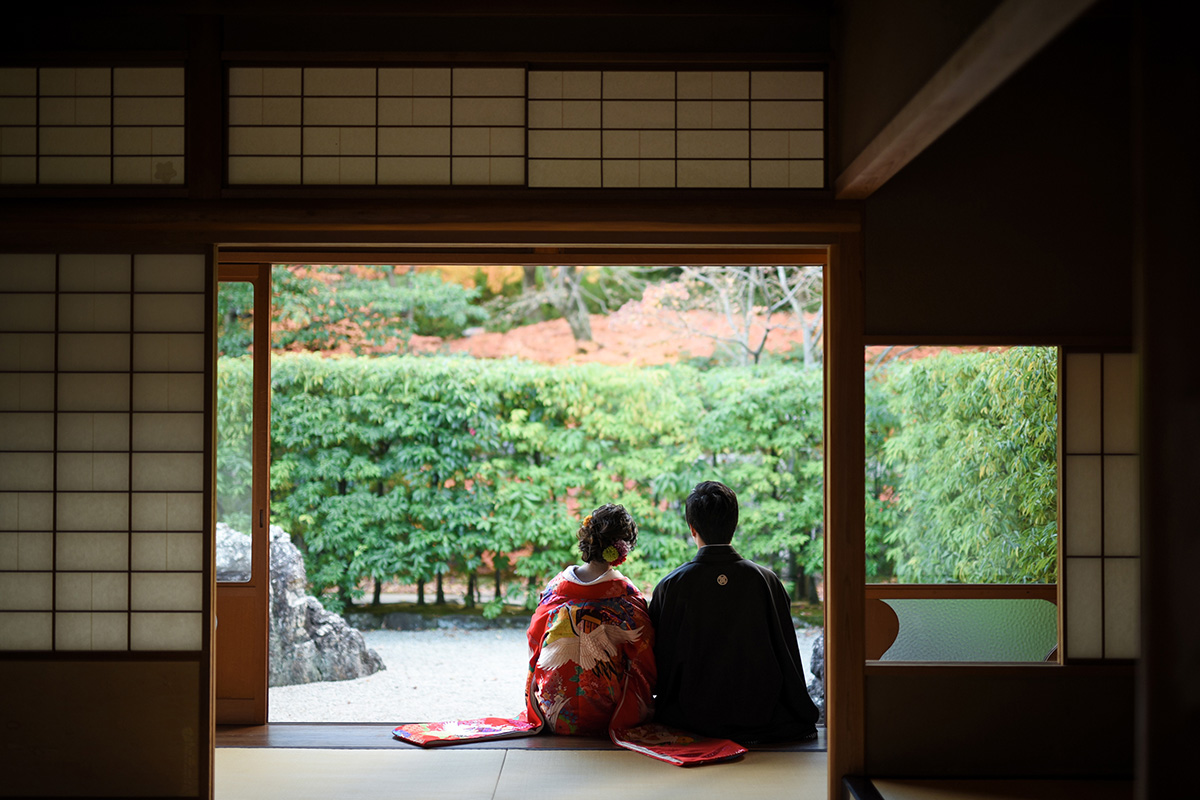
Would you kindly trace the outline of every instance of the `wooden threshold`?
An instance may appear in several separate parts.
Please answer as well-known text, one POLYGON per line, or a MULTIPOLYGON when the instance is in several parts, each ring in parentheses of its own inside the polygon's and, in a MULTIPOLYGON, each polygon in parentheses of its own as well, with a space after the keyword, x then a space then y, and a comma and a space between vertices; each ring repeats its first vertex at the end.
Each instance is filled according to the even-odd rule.
MULTIPOLYGON (((411 748, 415 746, 391 737, 391 729, 400 723, 276 723, 258 726, 217 725, 214 745, 219 748, 367 749, 411 748)), ((612 750, 619 749, 606 738, 543 735, 531 737, 456 745, 448 749, 559 750, 612 750)), ((827 749, 825 727, 819 726, 817 740, 802 743, 755 746, 752 751, 823 752, 827 749)))

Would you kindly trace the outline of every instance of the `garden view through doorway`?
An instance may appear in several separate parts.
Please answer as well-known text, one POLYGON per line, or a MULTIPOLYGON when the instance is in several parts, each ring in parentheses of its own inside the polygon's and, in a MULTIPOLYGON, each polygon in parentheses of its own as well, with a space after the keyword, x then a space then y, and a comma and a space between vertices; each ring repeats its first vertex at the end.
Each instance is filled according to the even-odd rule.
MULTIPOLYGON (((272 271, 272 519, 279 552, 291 547, 314 606, 349 619, 384 663, 354 673, 281 680, 271 691, 270 721, 392 721, 514 713, 520 707, 525 673, 524 623, 544 581, 576 558, 573 535, 580 516, 603 502, 623 502, 641 526, 640 546, 623 570, 647 594, 664 573, 691 557, 681 505, 692 484, 711 477, 736 487, 744 507, 736 544, 743 554, 773 568, 789 584, 807 678, 821 659, 812 647, 823 621, 822 275, 819 267, 457 267, 277 265, 272 271)), ((1052 348, 872 348, 865 355, 867 386, 867 580, 884 583, 1054 583, 1056 555, 1056 350, 1052 348), (938 426, 969 435, 984 466, 965 488, 947 465, 964 453, 954 434, 927 435, 938 426), (990 516, 977 523, 961 497, 981 497, 990 516)), ((252 312, 244 285, 221 292, 219 486, 244 484, 244 404, 252 312)), ((1039 660, 1058 632, 1034 595, 1034 604, 983 602, 1001 629, 1020 616, 1022 655, 1003 643, 1004 660, 1039 660)), ((946 604, 902 600, 886 603, 916 619, 946 604)), ((982 660, 974 644, 963 654, 915 650, 926 660, 982 660)), ((237 501, 221 504, 221 521, 236 529, 237 501)), ((911 642, 900 636, 890 653, 912 653, 911 642)))
MULTIPOLYGON (((312 593, 365 628, 398 612, 441 621, 445 631, 367 633, 368 638, 448 639, 461 650, 467 627, 493 617, 516 627, 479 633, 487 653, 513 653, 511 699, 482 713, 509 712, 521 703, 525 652, 521 616, 549 576, 574 559, 575 518, 601 502, 622 502, 640 522, 640 546, 622 570, 644 590, 690 556, 680 503, 693 483, 714 476, 738 486, 743 505, 740 548, 790 581, 803 627, 820 625, 821 493, 821 271, 802 267, 649 268, 495 267, 484 268, 338 267, 290 265, 272 269, 272 520, 301 548, 312 593)), ((431 655, 412 673, 421 645, 408 643, 389 669, 357 680, 365 684, 395 677, 411 694, 468 695, 472 684, 505 682, 502 670, 471 670, 472 657, 431 655), (439 691, 429 678, 449 679, 463 665, 465 691, 439 691)), ((236 287, 220 295, 222 387, 232 400, 217 403, 232 437, 241 416, 232 397, 245 384, 249 298, 236 287)), ((236 463, 218 456, 222 479, 235 483, 236 463)), ((323 715, 340 709, 332 694, 312 704, 323 715)), ((306 688, 273 688, 271 720, 277 720, 274 697, 306 688)), ((802 632, 806 663, 814 633, 802 632)), ((306 691, 334 692, 339 685, 326 683, 306 691)))

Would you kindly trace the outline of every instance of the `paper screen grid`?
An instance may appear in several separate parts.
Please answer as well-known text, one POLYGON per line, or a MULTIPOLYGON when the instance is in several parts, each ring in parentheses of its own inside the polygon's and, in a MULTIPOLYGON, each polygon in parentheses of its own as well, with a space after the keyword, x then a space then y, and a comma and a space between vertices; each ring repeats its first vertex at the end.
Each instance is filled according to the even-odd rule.
POLYGON ((0 352, 0 601, 0 650, 117 651, 201 650, 203 612, 205 347, 205 258, 193 255, 5 255, 0 255, 0 313, 0 352))
POLYGON ((819 70, 555 70, 497 67, 234 67, 229 68, 228 184, 233 185, 494 185, 571 188, 820 188, 825 188, 825 73, 819 70))
POLYGON ((530 187, 663 188, 824 188, 824 73, 819 71, 774 70, 615 71, 529 70, 529 183, 530 187))
POLYGON ((1063 550, 1066 635, 1065 654, 1068 659, 1129 659, 1139 657, 1140 544, 1139 457, 1136 411, 1136 360, 1133 354, 1068 352, 1065 357, 1064 403, 1063 550))
POLYGON ((0 184, 141 184, 180 185, 184 183, 185 141, 184 68, 178 67, 0 67, 0 184))
POLYGON ((321 185, 522 185, 524 181, 525 127, 525 74, 522 68, 400 67, 282 67, 278 68, 232 67, 229 71, 229 146, 228 179, 230 184, 321 185))

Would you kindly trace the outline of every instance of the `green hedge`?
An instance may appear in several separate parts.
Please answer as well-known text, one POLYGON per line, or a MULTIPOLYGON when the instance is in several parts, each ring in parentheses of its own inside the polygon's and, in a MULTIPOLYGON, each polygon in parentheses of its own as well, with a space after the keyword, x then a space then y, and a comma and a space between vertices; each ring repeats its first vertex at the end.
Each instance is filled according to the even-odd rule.
MULTIPOLYGON (((624 503, 640 525, 639 545, 623 570, 648 585, 687 558, 691 550, 680 504, 696 481, 713 478, 735 485, 743 502, 741 548, 793 575, 794 565, 820 570, 821 480, 820 372, 785 365, 769 369, 619 368, 596 365, 553 367, 523 362, 444 357, 330 358, 298 355, 272 359, 272 521, 290 530, 306 554, 310 579, 318 590, 337 588, 343 603, 355 597, 363 579, 430 581, 440 574, 474 575, 486 553, 507 577, 535 587, 578 556, 574 545, 578 514, 606 502, 624 503)), ((219 372, 221 452, 239 453, 237 438, 247 435, 249 361, 223 358, 219 372)), ((223 491, 248 478, 238 457, 219 457, 219 486, 223 491)))
MULTIPOLYGON (((681 504, 695 482, 716 478, 736 488, 742 506, 737 548, 795 581, 795 594, 815 599, 812 577, 823 569, 822 371, 785 363, 739 368, 560 366, 451 357, 322 358, 314 354, 272 358, 272 516, 303 549, 314 588, 335 606, 354 601, 367 579, 430 582, 447 573, 474 579, 487 557, 497 568, 491 578, 511 589, 536 586, 577 557, 574 537, 580 515, 605 502, 623 503, 638 521, 641 538, 623 571, 648 586, 692 553, 681 504)), ((1019 579, 1045 579, 1046 541, 1053 547, 1054 394, 1052 369, 1041 355, 1013 351, 1003 359, 952 356, 893 366, 885 380, 868 383, 868 574, 914 580, 1019 579), (985 480, 982 490, 939 478, 948 470, 965 480, 975 471, 985 480), (937 520, 922 512, 930 503, 951 505, 955 518, 937 520), (956 424, 954 415, 985 418, 987 425, 956 424), (947 389, 969 387, 969 403, 947 389), (965 443, 954 434, 973 430, 965 443)), ((220 364, 218 485, 223 494, 250 479, 240 440, 248 435, 250 363, 246 358, 228 358, 220 364)), ((232 522, 241 509, 229 503, 220 513, 232 522)))

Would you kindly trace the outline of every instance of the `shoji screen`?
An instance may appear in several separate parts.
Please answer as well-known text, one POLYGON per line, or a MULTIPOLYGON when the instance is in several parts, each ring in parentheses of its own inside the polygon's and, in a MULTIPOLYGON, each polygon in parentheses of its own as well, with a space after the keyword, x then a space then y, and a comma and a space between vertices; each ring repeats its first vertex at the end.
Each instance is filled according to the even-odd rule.
POLYGON ((184 181, 184 69, 180 67, 0 67, 0 184, 142 184, 181 185, 184 181))
POLYGON ((529 187, 817 188, 824 188, 824 73, 820 71, 554 71, 529 70, 529 187))
POLYGON ((206 259, 200 255, 63 255, 0 255, 0 651, 200 651, 204 648, 206 485, 206 259))
POLYGON ((1065 654, 1068 659, 1130 659, 1139 655, 1140 529, 1139 451, 1136 400, 1136 362, 1133 354, 1068 352, 1063 359, 1063 417, 1064 467, 1062 475, 1062 533, 1065 654))
POLYGON ((525 69, 519 68, 414 68, 232 67, 229 71, 229 152, 228 175, 230 184, 381 185, 520 185, 524 183, 525 127, 525 69))

